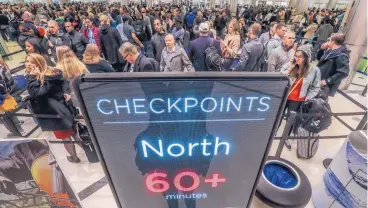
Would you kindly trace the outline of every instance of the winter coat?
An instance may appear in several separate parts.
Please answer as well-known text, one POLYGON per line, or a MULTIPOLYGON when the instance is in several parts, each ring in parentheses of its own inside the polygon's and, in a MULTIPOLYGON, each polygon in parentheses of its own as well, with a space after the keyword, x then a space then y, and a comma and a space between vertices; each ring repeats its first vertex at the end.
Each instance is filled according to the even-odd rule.
MULTIPOLYGON (((301 98, 306 96, 306 100, 309 100, 313 98, 317 95, 320 90, 321 74, 320 69, 316 66, 311 66, 308 73, 303 79, 301 90, 299 96, 301 98)), ((289 77, 290 81, 291 86, 298 79, 294 77, 289 77)), ((286 71, 280 71, 284 74, 289 74, 290 67, 286 71)))
POLYGON ((245 43, 241 49, 239 65, 236 67, 236 71, 260 71, 260 69, 262 61, 262 57, 264 49, 264 47, 262 43, 257 39, 259 38, 253 38, 255 39, 250 39, 245 43))
POLYGON ((273 51, 270 55, 268 59, 268 64, 267 71, 270 72, 280 72, 284 65, 288 64, 294 55, 295 53, 296 52, 292 49, 288 49, 281 44, 280 46, 273 51))
POLYGON ((317 65, 320 68, 321 72, 321 80, 325 80, 330 90, 329 91, 330 96, 334 96, 342 80, 348 76, 349 74, 349 57, 347 49, 345 45, 344 45, 339 48, 334 50, 325 50, 323 55, 320 59, 317 65))
POLYGON ((270 39, 266 45, 266 61, 272 52, 274 50, 280 46, 281 44, 281 38, 276 35, 274 36, 270 39))
POLYGON ((23 50, 26 50, 25 42, 30 39, 33 38, 37 37, 34 35, 26 34, 22 32, 21 32, 18 38, 18 43, 23 50))
POLYGON ((194 25, 194 21, 196 17, 196 14, 192 13, 190 13, 190 14, 185 17, 185 18, 187 25, 188 28, 192 28, 194 25))
POLYGON ((154 67, 150 61, 149 62, 148 58, 141 54, 137 57, 137 58, 133 66, 133 72, 154 72, 154 67))
POLYGON ((79 32, 73 31, 75 32, 69 33, 67 33, 66 36, 69 40, 69 42, 68 46, 70 46, 75 53, 77 57, 81 60, 83 58, 83 54, 85 50, 88 43, 88 39, 83 35, 79 32))
POLYGON ((268 41, 272 38, 272 34, 271 36, 270 32, 264 32, 266 33, 262 33, 259 38, 259 41, 264 45, 266 45, 268 41))
POLYGON ((110 72, 114 72, 114 70, 112 66, 105 60, 101 60, 101 61, 95 64, 85 64, 87 68, 87 70, 91 73, 101 73, 110 72))
MULTIPOLYGON (((92 30, 93 36, 96 42, 96 44, 100 49, 99 36, 99 28, 94 26, 92 26, 92 30)), ((88 28, 84 28, 82 29, 82 33, 88 40, 88 28)))
POLYGON ((323 25, 319 28, 318 29, 316 32, 315 36, 317 37, 317 42, 323 42, 327 41, 327 40, 331 35, 333 32, 333 26, 330 24, 325 24, 323 25))
POLYGON ((206 54, 205 51, 211 44, 211 40, 213 40, 213 41, 212 45, 216 48, 218 53, 221 54, 221 50, 220 43, 218 40, 210 38, 209 36, 201 36, 191 42, 189 51, 188 52, 188 56, 191 61, 192 61, 195 71, 207 71, 206 63, 205 62, 206 58, 206 54))
POLYGON ((153 35, 151 39, 153 52, 154 55, 156 60, 159 62, 161 61, 161 55, 164 48, 166 47, 165 42, 166 33, 155 33, 155 35, 153 35))
POLYGON ((70 46, 70 39, 64 33, 60 32, 59 33, 55 35, 51 34, 47 37, 44 37, 42 41, 42 44, 45 49, 51 48, 52 57, 53 57, 55 61, 57 61, 56 52, 56 47, 64 45, 69 46, 70 46), (50 48, 49 42, 50 41, 52 46, 50 48))
POLYGON ((105 58, 110 64, 123 63, 124 63, 124 61, 119 52, 119 48, 123 43, 123 42, 119 33, 117 29, 112 27, 107 24, 105 24, 101 26, 99 33, 99 39, 101 50, 105 58))
POLYGON ((59 72, 51 76, 45 76, 45 82, 43 86, 41 86, 41 82, 35 76, 31 75, 26 75, 27 85, 27 90, 30 96, 30 100, 32 108, 35 114, 45 114, 55 116, 60 116, 60 118, 36 118, 40 126, 43 131, 50 131, 67 130, 73 127, 74 119, 74 113, 70 109, 70 104, 64 100, 64 93, 71 93, 67 90, 69 89, 68 82, 62 79, 61 71, 57 71, 59 72))
POLYGON ((194 71, 194 69, 191 62, 188 57, 184 49, 180 47, 176 45, 175 44, 174 51, 170 51, 165 47, 162 53, 160 65, 160 71, 165 72, 189 72, 194 71))
POLYGON ((314 34, 318 27, 318 25, 314 23, 313 23, 310 25, 305 29, 302 31, 306 32, 304 36, 305 39, 310 39, 314 34))
POLYGON ((238 34, 233 35, 227 34, 223 42, 231 49, 231 53, 229 53, 229 51, 224 48, 222 50, 222 57, 224 58, 233 59, 238 55, 240 48, 240 35, 238 34))

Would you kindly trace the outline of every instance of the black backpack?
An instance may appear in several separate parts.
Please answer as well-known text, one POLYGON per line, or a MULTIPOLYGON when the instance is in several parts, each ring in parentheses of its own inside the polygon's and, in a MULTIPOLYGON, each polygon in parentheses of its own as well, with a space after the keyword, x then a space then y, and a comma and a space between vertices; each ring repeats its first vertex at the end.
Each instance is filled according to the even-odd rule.
POLYGON ((220 71, 220 69, 221 57, 216 48, 213 44, 213 39, 211 39, 211 41, 210 45, 205 51, 205 62, 207 70, 208 71, 220 71))
POLYGON ((160 72, 160 64, 156 59, 147 57, 147 58, 150 62, 154 68, 154 72, 160 72))
POLYGON ((135 31, 136 36, 137 36, 140 41, 144 41, 146 38, 146 31, 145 22, 142 20, 137 20, 133 22, 132 25, 135 31))
POLYGON ((330 106, 327 101, 324 100, 320 98, 318 98, 307 101, 302 105, 300 113, 297 120, 297 125, 295 126, 299 126, 301 127, 307 131, 313 133, 318 133, 326 129, 330 126, 332 121, 331 110, 330 106))

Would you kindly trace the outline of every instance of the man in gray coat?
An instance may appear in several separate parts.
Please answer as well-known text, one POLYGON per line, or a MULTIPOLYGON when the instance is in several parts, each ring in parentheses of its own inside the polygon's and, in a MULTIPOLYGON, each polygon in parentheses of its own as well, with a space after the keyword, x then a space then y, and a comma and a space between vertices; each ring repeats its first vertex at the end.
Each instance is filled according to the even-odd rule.
POLYGON ((240 60, 238 66, 234 69, 237 71, 260 71, 260 66, 262 62, 261 60, 263 56, 264 47, 257 37, 261 31, 261 25, 257 23, 251 25, 248 32, 249 40, 245 43, 241 49, 240 60))
POLYGON ((293 32, 287 32, 284 36, 284 37, 280 46, 271 53, 268 60, 268 72, 280 72, 284 65, 288 63, 289 63, 295 52, 293 49, 293 45, 295 40, 295 33, 293 32))
POLYGON ((191 62, 188 57, 187 54, 184 49, 175 44, 175 39, 173 35, 172 34, 168 34, 165 38, 165 40, 166 46, 162 52, 160 66, 160 71, 163 72, 190 72, 194 71, 194 69, 191 62))
POLYGON ((281 45, 281 41, 283 38, 285 34, 288 30, 286 25, 285 24, 281 22, 282 23, 278 23, 276 28, 276 32, 275 34, 266 45, 266 58, 267 60, 269 56, 272 52, 274 50, 280 46, 281 45))
POLYGON ((41 43, 46 50, 51 49, 52 56, 55 62, 57 62, 56 51, 56 47, 63 45, 68 45, 70 44, 70 40, 64 33, 60 31, 58 23, 54 20, 50 20, 49 22, 48 20, 48 26, 45 32, 44 38, 43 38, 41 43))
POLYGON ((277 22, 271 22, 270 25, 270 30, 267 32, 261 34, 259 38, 259 41, 264 45, 266 45, 271 38, 272 40, 272 38, 276 32, 277 22))

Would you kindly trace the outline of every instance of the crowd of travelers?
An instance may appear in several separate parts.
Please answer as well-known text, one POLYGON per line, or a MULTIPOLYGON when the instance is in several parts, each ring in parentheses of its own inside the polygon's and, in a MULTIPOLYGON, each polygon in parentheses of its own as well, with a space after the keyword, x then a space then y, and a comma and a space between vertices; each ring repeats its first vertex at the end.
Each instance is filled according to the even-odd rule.
MULTIPOLYGON (((43 131, 53 131, 56 138, 69 140, 76 135, 73 119, 74 108, 79 106, 68 83, 75 77, 85 73, 134 72, 185 72, 212 71, 272 72, 278 72, 287 75, 291 81, 291 87, 286 106, 287 111, 298 111, 303 102, 312 99, 323 90, 330 96, 334 95, 341 81, 349 74, 349 53, 344 43, 345 35, 337 32, 344 15, 344 11, 313 8, 299 14, 296 9, 270 5, 250 6, 239 6, 235 14, 231 14, 229 6, 223 9, 210 9, 203 6, 195 7, 184 5, 155 5, 151 8, 139 5, 127 5, 100 3, 76 3, 46 5, 37 3, 18 5, 0 4, 1 34, 5 40, 17 41, 27 54, 25 61, 27 88, 30 98, 30 108, 34 114, 45 114, 66 115, 61 119, 36 118, 43 131)), ((7 93, 12 94, 14 82, 5 61, 0 61, 1 84, 0 106, 4 101, 7 93)), ((68 160, 75 163, 80 162, 73 143, 65 143, 65 148, 69 153, 68 160)))

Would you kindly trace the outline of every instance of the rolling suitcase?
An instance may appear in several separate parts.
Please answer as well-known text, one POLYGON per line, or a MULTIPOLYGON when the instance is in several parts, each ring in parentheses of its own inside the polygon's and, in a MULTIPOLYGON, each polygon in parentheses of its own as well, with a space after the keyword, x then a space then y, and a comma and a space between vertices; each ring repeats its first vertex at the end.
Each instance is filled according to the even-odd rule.
POLYGON ((301 138, 298 138, 297 141, 297 158, 309 159, 313 157, 316 153, 318 149, 319 143, 319 139, 311 138, 316 136, 316 134, 312 133, 307 131, 301 127, 299 127, 297 131, 297 136, 301 138))

